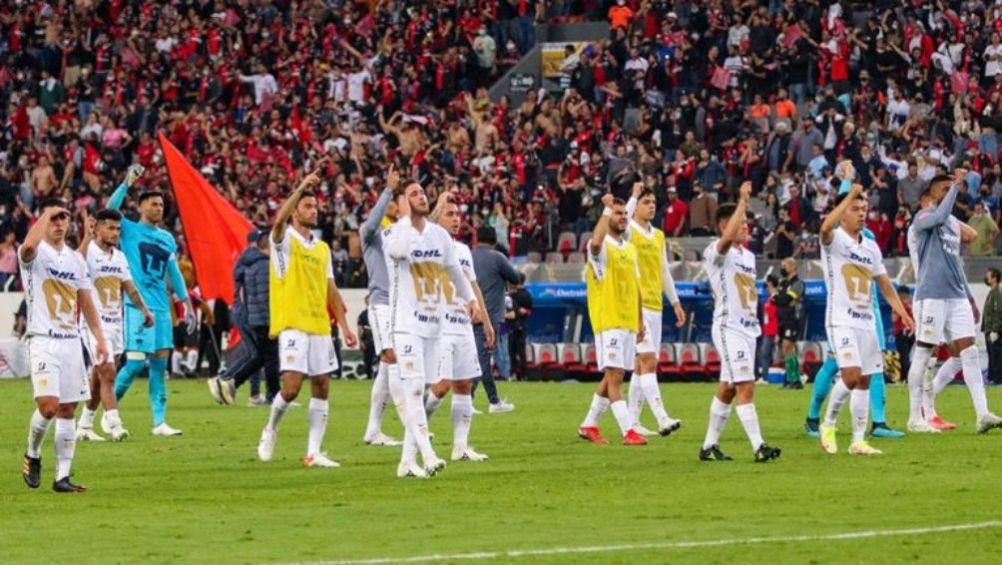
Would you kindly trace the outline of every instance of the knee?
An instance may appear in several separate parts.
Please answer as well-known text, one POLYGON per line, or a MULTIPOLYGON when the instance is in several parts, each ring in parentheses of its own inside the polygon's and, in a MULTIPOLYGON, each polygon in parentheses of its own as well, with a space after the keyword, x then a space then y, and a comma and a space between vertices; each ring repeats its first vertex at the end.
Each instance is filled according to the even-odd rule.
POLYGON ((54 399, 38 399, 37 404, 37 408, 40 415, 44 418, 48 420, 56 417, 59 408, 58 401, 54 399))
POLYGON ((453 392, 458 395, 470 395, 472 392, 473 384, 472 380, 463 380, 461 381, 456 381, 452 383, 453 392))
POLYGON ((56 417, 63 419, 73 419, 75 415, 75 411, 78 403, 70 403, 68 404, 62 404, 58 405, 56 412, 56 417))

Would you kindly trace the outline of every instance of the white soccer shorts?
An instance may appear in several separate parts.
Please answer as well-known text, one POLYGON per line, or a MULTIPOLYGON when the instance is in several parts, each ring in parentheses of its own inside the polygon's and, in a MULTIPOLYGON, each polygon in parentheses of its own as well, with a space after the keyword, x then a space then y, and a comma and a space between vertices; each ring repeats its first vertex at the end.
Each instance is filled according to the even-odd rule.
POLYGON ((883 355, 874 329, 865 330, 856 328, 841 326, 833 326, 828 329, 829 340, 834 348, 834 356, 840 369, 859 367, 862 375, 871 375, 883 372, 883 355))
POLYGON ((598 365, 599 371, 608 368, 620 369, 631 372, 634 368, 637 342, 635 333, 625 329, 616 328, 603 331, 598 334, 595 341, 598 365))
POLYGON ((476 345, 472 330, 461 335, 451 334, 443 334, 439 347, 440 364, 436 376, 432 377, 436 380, 467 380, 481 377, 482 373, 479 363, 476 345))
MULTIPOLYGON (((106 363, 115 364, 115 359, 124 352, 124 334, 122 325, 106 324, 102 324, 102 328, 107 345, 110 357, 106 359, 106 363)), ((95 337, 88 327, 81 328, 81 335, 87 356, 86 360, 91 367, 95 366, 97 362, 96 356, 97 342, 95 337)))
POLYGON ((720 356, 721 366, 719 380, 726 383, 735 384, 755 381, 756 339, 738 331, 721 327, 717 324, 713 324, 711 328, 711 336, 713 344, 720 356))
POLYGON ((393 347, 400 373, 401 379, 418 379, 422 382, 430 384, 436 382, 440 361, 438 338, 427 338, 410 334, 393 332, 393 347))
POLYGON ((84 366, 83 345, 79 339, 61 339, 42 336, 31 336, 27 342, 29 368, 35 397, 57 397, 60 404, 65 404, 90 400, 89 378, 84 366))
POLYGON ((375 350, 377 356, 385 350, 392 347, 392 336, 391 329, 392 311, 389 305, 377 304, 373 304, 369 306, 369 321, 372 331, 375 350))
POLYGON ((658 354, 662 337, 662 312, 643 309, 643 320, 645 331, 644 339, 637 344, 636 349, 637 354, 658 354))
POLYGON ((917 328, 916 341, 933 345, 965 338, 972 338, 976 336, 976 327, 970 302, 966 299, 926 299, 917 301, 914 312, 917 328))
POLYGON ((327 335, 308 334, 302 331, 293 329, 286 329, 279 333, 279 349, 280 371, 297 372, 309 377, 328 375, 337 370, 339 365, 332 337, 327 335))

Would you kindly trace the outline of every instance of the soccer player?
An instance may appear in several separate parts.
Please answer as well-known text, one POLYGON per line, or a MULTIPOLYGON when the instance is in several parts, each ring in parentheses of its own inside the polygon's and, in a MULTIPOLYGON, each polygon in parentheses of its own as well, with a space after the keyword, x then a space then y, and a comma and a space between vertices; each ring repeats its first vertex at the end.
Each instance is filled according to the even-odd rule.
POLYGON ((27 344, 29 369, 33 387, 36 409, 31 416, 22 477, 29 488, 38 488, 41 483, 41 447, 52 420, 56 419, 55 432, 56 469, 53 491, 63 493, 85 492, 86 488, 70 481, 70 473, 75 447, 74 415, 77 403, 90 397, 77 320, 78 307, 95 339, 94 353, 98 364, 103 364, 108 357, 108 348, 91 292, 92 287, 87 274, 87 267, 80 255, 64 244, 70 216, 64 202, 58 199, 44 199, 40 205, 41 215, 29 231, 18 251, 21 274, 25 289, 27 308, 27 344))
MULTIPOLYGON (((123 217, 121 221, 121 249, 127 260, 133 280, 139 290, 143 303, 153 313, 154 323, 149 327, 139 305, 126 295, 124 312, 126 362, 117 375, 115 386, 115 395, 119 402, 131 386, 135 378, 148 364, 149 370, 148 396, 151 405, 153 425, 152 434, 159 436, 179 436, 181 431, 166 424, 167 395, 165 377, 169 356, 173 347, 173 328, 171 316, 171 297, 167 287, 168 279, 174 292, 186 305, 185 322, 190 326, 194 325, 195 317, 176 258, 177 247, 173 235, 165 229, 157 227, 162 220, 164 211, 164 198, 158 191, 144 191, 138 198, 140 221, 136 222, 123 217)), ((133 165, 129 169, 125 180, 112 195, 107 205, 108 209, 119 210, 130 188, 143 172, 142 166, 133 165)))
POLYGON ((602 197, 604 209, 589 244, 586 280, 588 311, 595 338, 599 370, 603 371, 603 377, 597 388, 586 416, 578 431, 580 437, 593 443, 606 444, 607 440, 601 436, 597 421, 610 407, 621 431, 624 445, 646 445, 648 441, 633 428, 635 423, 621 394, 621 386, 625 373, 634 369, 637 343, 645 338, 642 321, 642 300, 639 280, 640 276, 636 247, 625 238, 629 220, 623 201, 607 194, 602 197))
POLYGON ((122 441, 130 434, 124 427, 120 418, 114 393, 115 359, 124 352, 122 308, 123 290, 139 308, 146 328, 153 325, 154 319, 152 313, 148 310, 132 280, 128 265, 123 253, 116 248, 120 240, 122 216, 118 211, 105 209, 98 212, 94 218, 84 212, 85 236, 80 246, 80 252, 86 261, 92 286, 97 297, 96 303, 103 332, 109 348, 110 356, 101 364, 96 363, 96 339, 86 328, 82 328, 84 341, 92 366, 90 381, 91 395, 85 406, 77 425, 77 440, 104 441, 93 429, 94 416, 99 404, 104 407, 101 423, 102 429, 115 441, 122 441))
MULTIPOLYGON (((451 409, 451 418, 454 428, 452 461, 484 461, 489 458, 469 446, 469 437, 473 412, 472 392, 474 379, 481 375, 472 323, 466 308, 457 297, 451 281, 445 294, 448 301, 443 316, 439 366, 425 400, 425 410, 429 420, 451 388, 454 394, 451 409)), ((444 191, 430 217, 454 237, 458 235, 461 224, 459 210, 450 193, 444 191)), ((465 243, 453 240, 459 265, 473 289, 482 316, 488 316, 481 292, 476 282, 471 250, 465 243)), ((487 347, 493 347, 495 340, 493 326, 488 319, 483 319, 487 347)))
POLYGON ((915 295, 918 326, 913 362, 908 375, 910 406, 910 413, 908 427, 910 431, 927 432, 937 429, 929 425, 922 413, 922 394, 924 375, 934 346, 941 342, 950 342, 954 350, 959 352, 964 380, 971 395, 977 418, 976 429, 978 433, 985 433, 994 428, 1002 427, 1002 419, 989 411, 975 340, 975 322, 965 275, 959 256, 961 239, 961 233, 956 223, 949 221, 959 189, 964 186, 965 169, 957 168, 953 180, 947 175, 938 175, 931 180, 929 190, 937 208, 921 210, 912 222, 917 236, 918 264, 918 275, 915 295))
POLYGON ((819 428, 821 449, 830 455, 837 452, 836 426, 838 413, 848 400, 852 416, 852 440, 848 453, 858 455, 874 455, 882 453, 866 442, 865 436, 869 412, 869 389, 871 377, 882 374, 883 364, 873 309, 871 280, 875 280, 883 296, 902 320, 907 329, 914 325, 887 275, 880 250, 874 241, 863 237, 861 232, 866 218, 866 199, 861 185, 853 184, 848 192, 838 195, 835 209, 826 217, 821 227, 822 261, 829 296, 826 311, 826 325, 829 341, 832 345, 841 375, 831 392, 824 422, 819 428))
POLYGON ((756 285, 756 266, 754 254, 744 247, 748 237, 746 216, 753 183, 746 181, 740 186, 738 204, 727 203, 718 207, 717 218, 721 236, 710 243, 703 252, 703 259, 715 303, 711 331, 713 343, 722 358, 720 381, 710 406, 708 428, 699 456, 702 461, 732 460, 720 450, 718 443, 736 398, 738 416, 752 447, 755 462, 765 462, 780 457, 781 449, 769 446, 762 437, 754 400, 756 341, 761 332, 757 315, 758 291, 756 285))
POLYGON ((317 173, 308 174, 280 208, 270 235, 271 250, 270 307, 270 334, 278 339, 282 389, 273 400, 268 421, 262 432, 258 448, 259 459, 266 462, 272 460, 281 419, 299 393, 305 376, 311 381, 311 399, 309 404, 307 453, 302 462, 307 467, 333 468, 341 466, 322 451, 329 410, 329 377, 339 366, 331 334, 331 325, 328 309, 334 312, 337 323, 349 348, 357 345, 357 338, 348 325, 343 302, 334 280, 330 249, 327 244, 312 233, 317 224, 317 198, 313 188, 321 183, 317 173))
POLYGON ((645 190, 643 182, 636 182, 632 188, 632 195, 627 204, 627 215, 632 218, 624 236, 636 249, 640 271, 640 287, 642 302, 642 320, 644 327, 644 339, 637 344, 636 369, 628 390, 628 406, 635 430, 642 435, 648 436, 656 433, 667 436, 681 427, 682 421, 669 417, 662 401, 657 379, 657 365, 662 333, 663 295, 667 295, 675 314, 677 327, 682 327, 686 320, 686 314, 680 303, 670 269, 664 232, 650 224, 656 212, 656 200, 652 191, 645 190), (639 424, 645 400, 655 416, 658 426, 657 433, 647 429, 639 424))
POLYGON ((369 419, 363 440, 367 445, 382 446, 400 446, 401 442, 383 433, 381 429, 382 420, 389 397, 389 387, 390 373, 396 373, 398 369, 393 351, 390 333, 389 278, 384 252, 382 223, 385 218, 396 220, 397 211, 393 196, 399 184, 399 173, 391 167, 388 173, 386 186, 360 229, 363 256, 368 274, 369 302, 368 312, 376 354, 379 358, 378 370, 371 389, 369 419))
POLYGON ((426 220, 430 210, 427 196, 421 184, 407 183, 398 201, 399 219, 383 236, 390 276, 391 329, 393 349, 399 369, 399 377, 390 381, 390 391, 405 427, 405 439, 397 476, 425 478, 446 467, 446 462, 437 456, 431 446, 424 403, 425 385, 437 375, 440 358, 438 349, 443 317, 454 290, 469 310, 471 320, 479 317, 479 309, 470 284, 459 265, 452 239, 443 228, 426 220), (419 450, 425 467, 419 467, 415 461, 419 450))

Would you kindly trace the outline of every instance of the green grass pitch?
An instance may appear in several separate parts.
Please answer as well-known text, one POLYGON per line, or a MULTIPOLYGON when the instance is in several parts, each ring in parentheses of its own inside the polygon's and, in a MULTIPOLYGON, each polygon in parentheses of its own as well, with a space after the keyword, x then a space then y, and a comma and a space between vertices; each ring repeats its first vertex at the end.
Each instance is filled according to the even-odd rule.
MULTIPOLYGON (((685 420, 682 430, 669 438, 654 438, 647 447, 597 446, 584 443, 574 435, 590 400, 594 385, 546 383, 501 384, 518 409, 514 414, 475 416, 471 444, 492 457, 487 463, 451 463, 443 473, 428 481, 395 479, 398 450, 362 445, 370 385, 366 382, 332 382, 332 408, 325 448, 344 467, 331 470, 302 468, 306 431, 306 408, 293 409, 283 422, 275 459, 267 465, 256 461, 256 445, 266 409, 216 406, 210 399, 203 381, 170 381, 169 422, 186 433, 180 438, 150 437, 145 381, 140 381, 122 405, 123 417, 134 436, 123 444, 78 444, 74 473, 90 490, 79 496, 57 495, 49 491, 54 463, 51 429, 43 451, 43 488, 32 492, 22 484, 20 469, 31 403, 29 382, 0 381, 0 563, 263 563, 385 559, 388 564, 409 557, 441 554, 458 563, 460 554, 487 552, 497 561, 533 563, 777 563, 999 563, 1002 558, 1002 522, 967 530, 928 532, 926 528, 997 521, 1002 513, 1002 431, 976 436, 970 399, 963 387, 951 386, 940 399, 940 413, 960 425, 956 432, 873 442, 887 453, 868 460, 847 455, 848 413, 844 413, 838 456, 826 456, 800 432, 809 391, 794 392, 761 386, 756 399, 766 441, 784 448, 781 460, 756 465, 738 419, 733 415, 720 444, 736 461, 704 464, 695 459, 705 430, 711 385, 661 385, 670 413, 685 420), (515 556, 504 552, 604 546, 604 551, 515 556), (918 530, 911 533, 831 540, 832 533, 918 530), (723 545, 683 544, 723 540, 723 545)), ((440 457, 450 455, 448 399, 431 423, 440 457)), ((902 428, 907 409, 906 389, 890 386, 890 423, 902 428)), ((990 404, 1002 411, 1002 388, 990 388, 990 404)), ((383 425, 388 434, 402 435, 394 414, 383 425)), ((601 424, 608 437, 618 436, 610 413, 601 424)))

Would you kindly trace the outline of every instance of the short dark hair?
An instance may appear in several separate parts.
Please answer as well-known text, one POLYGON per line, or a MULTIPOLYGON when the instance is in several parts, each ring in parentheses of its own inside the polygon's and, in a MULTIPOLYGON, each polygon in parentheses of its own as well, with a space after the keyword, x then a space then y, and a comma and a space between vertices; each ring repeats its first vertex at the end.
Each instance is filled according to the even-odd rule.
POLYGON ((497 243, 497 234, 494 228, 489 226, 481 226, 477 232, 477 239, 479 243, 493 245, 497 243))
POLYGON ((147 200, 154 198, 159 198, 163 199, 163 193, 157 190, 148 190, 140 193, 138 200, 138 204, 141 205, 147 200))
POLYGON ((928 185, 930 187, 937 183, 942 182, 952 182, 952 176, 945 174, 936 174, 930 181, 928 185))
POLYGON ((63 199, 56 197, 46 197, 40 201, 38 209, 40 212, 44 212, 47 208, 56 207, 63 208, 67 208, 67 203, 63 199))
MULTIPOLYGON (((835 201, 835 205, 836 207, 842 203, 846 198, 848 198, 851 193, 849 192, 844 192, 837 195, 835 201)), ((865 193, 862 192, 856 195, 856 200, 866 200, 865 193)))
POLYGON ((988 269, 988 273, 997 281, 1002 281, 1002 271, 1001 271, 997 268, 992 267, 988 269))
POLYGON ((652 197, 656 197, 654 191, 648 188, 644 188, 639 196, 638 201, 650 196, 652 197))
POLYGON ((122 218, 122 214, 118 210, 110 209, 102 209, 97 212, 94 217, 99 222, 112 221, 116 222, 120 222, 122 218))
POLYGON ((299 197, 300 200, 309 197, 316 198, 317 194, 314 190, 310 188, 306 188, 301 191, 299 197))
POLYGON ((718 224, 728 221, 734 214, 736 211, 737 205, 733 203, 729 202, 719 205, 717 212, 717 218, 718 224))
POLYGON ((626 201, 621 198, 617 197, 616 196, 613 200, 613 205, 624 206, 626 205, 626 201))

